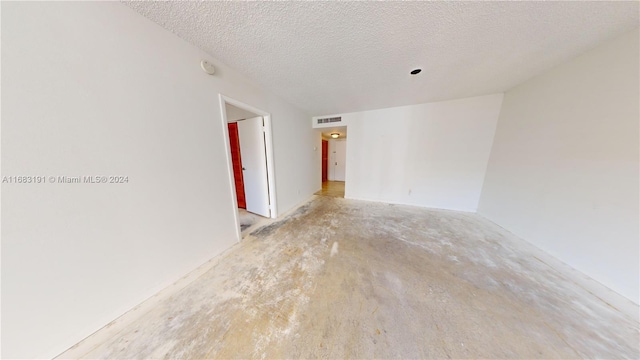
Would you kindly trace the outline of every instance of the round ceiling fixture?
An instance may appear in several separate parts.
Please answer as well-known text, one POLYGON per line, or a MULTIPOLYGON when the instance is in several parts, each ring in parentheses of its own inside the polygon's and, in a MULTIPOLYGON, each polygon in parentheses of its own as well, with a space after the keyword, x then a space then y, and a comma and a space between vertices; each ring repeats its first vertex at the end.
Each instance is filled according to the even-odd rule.
POLYGON ((335 139, 339 137, 339 133, 331 133, 331 135, 330 133, 331 137, 335 139))
POLYGON ((419 69, 415 69, 410 72, 411 75, 416 75, 418 74, 423 70, 419 69))

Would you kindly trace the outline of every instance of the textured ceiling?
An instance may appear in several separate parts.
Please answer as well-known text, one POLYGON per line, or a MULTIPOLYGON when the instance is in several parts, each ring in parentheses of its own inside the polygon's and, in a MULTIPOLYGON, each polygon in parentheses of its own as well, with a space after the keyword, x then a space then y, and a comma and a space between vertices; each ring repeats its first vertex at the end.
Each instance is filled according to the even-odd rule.
POLYGON ((319 115, 366 110, 472 96, 504 91, 595 46, 599 43, 638 26, 639 2, 604 2, 132 2, 126 4, 141 14, 188 41, 292 103, 314 115, 319 115), (416 76, 408 75, 413 68, 423 68, 422 73, 416 76))

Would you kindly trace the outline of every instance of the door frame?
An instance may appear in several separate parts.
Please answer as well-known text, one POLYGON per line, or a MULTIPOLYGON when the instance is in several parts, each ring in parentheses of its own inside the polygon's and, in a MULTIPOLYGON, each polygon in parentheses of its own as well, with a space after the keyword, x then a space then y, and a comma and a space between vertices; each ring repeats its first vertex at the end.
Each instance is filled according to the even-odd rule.
POLYGON ((265 148, 267 167, 267 180, 268 186, 271 218, 277 218, 277 212, 274 158, 272 135, 271 114, 242 102, 226 96, 220 93, 219 97, 221 112, 221 124, 224 136, 224 143, 227 162, 228 174, 232 199, 231 205, 233 209, 234 216, 237 226, 237 237, 239 242, 241 239, 241 231, 238 213, 236 193, 231 155, 230 150, 230 142, 226 109, 226 105, 229 104, 256 114, 263 117, 264 121, 265 141, 265 148))

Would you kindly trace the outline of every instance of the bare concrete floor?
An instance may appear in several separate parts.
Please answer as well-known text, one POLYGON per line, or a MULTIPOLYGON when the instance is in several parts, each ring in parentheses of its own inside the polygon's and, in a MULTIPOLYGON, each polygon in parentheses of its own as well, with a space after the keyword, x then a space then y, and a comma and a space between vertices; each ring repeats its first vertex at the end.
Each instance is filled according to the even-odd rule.
POLYGON ((322 189, 314 194, 316 195, 327 196, 344 198, 345 190, 345 181, 326 181, 322 183, 322 189))
POLYGON ((477 215, 347 200, 329 197, 318 197, 286 218, 258 229, 221 257, 213 268, 182 290, 132 323, 116 336, 104 342, 83 357, 113 359, 158 358, 442 358, 639 358, 639 325, 576 285, 565 276, 531 255, 522 241, 477 215))
POLYGON ((242 232, 244 235, 246 231, 251 231, 251 229, 257 226, 260 226, 261 222, 268 218, 246 211, 248 210, 239 207, 238 212, 238 217, 242 232))

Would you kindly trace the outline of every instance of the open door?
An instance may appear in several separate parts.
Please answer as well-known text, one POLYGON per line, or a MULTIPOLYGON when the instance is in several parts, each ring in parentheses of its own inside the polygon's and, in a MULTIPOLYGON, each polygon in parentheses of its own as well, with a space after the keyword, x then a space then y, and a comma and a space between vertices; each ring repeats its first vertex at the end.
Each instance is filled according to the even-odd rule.
POLYGON ((264 127, 263 117, 256 117, 237 122, 238 132, 240 143, 240 151, 242 160, 245 200, 247 211, 266 217, 270 217, 269 189, 267 167, 264 127))

